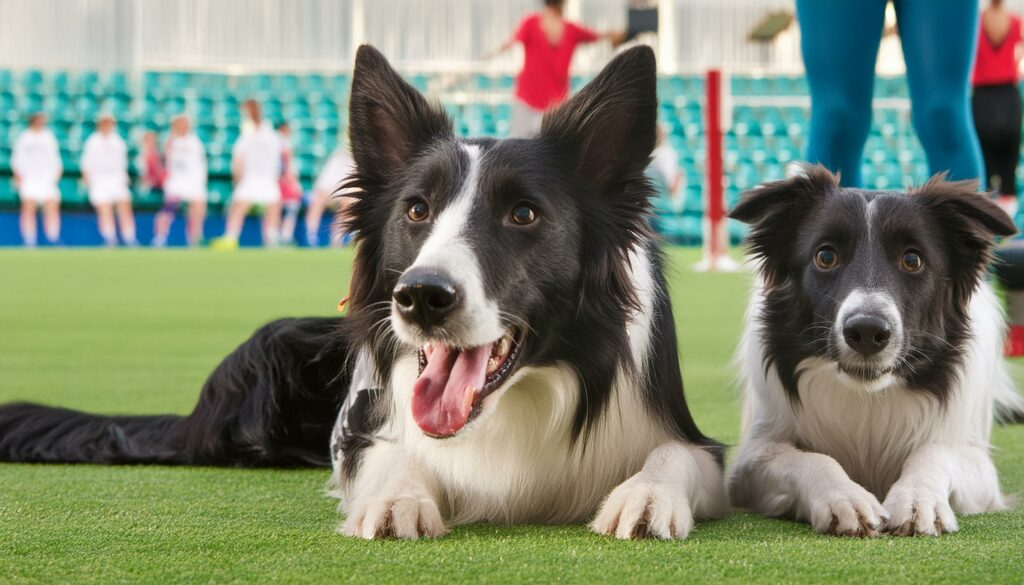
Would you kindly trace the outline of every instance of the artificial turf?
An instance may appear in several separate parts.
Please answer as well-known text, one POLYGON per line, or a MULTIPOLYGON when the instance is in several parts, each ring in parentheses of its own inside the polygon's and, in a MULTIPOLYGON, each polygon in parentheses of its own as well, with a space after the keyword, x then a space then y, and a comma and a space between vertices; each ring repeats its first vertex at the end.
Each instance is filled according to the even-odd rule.
MULTIPOLYGON (((327 470, 252 470, 134 466, 118 467, 0 464, 0 582, 340 582, 395 583, 531 582, 886 583, 1024 583, 1024 511, 960 518, 961 533, 935 538, 855 540, 815 535, 806 525, 737 513, 721 521, 698 524, 686 542, 619 541, 594 535, 581 526, 476 526, 456 528, 443 540, 365 542, 338 536, 335 502, 322 495, 327 470)), ((350 252, 248 251, 221 255, 205 251, 9 251, 0 251, 0 402, 26 399, 104 413, 188 413, 207 372, 261 322, 287 315, 332 314, 348 283, 350 252)), ((750 275, 692 274, 693 250, 672 250, 670 280, 680 335, 688 399, 699 425, 708 433, 732 444, 738 440, 738 402, 730 359, 737 338, 750 275)), ((995 428, 995 455, 1006 492, 1024 489, 1024 426, 995 428)))

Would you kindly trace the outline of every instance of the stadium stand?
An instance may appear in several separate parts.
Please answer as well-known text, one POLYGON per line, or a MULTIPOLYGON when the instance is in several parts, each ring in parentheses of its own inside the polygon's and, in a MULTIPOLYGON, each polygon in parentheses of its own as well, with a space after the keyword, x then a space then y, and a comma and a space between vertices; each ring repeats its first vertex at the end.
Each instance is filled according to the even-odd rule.
MULTIPOLYGON (((349 76, 345 74, 260 74, 238 75, 198 72, 148 71, 134 77, 120 72, 76 71, 0 70, 0 208, 12 209, 18 203, 10 171, 11 146, 32 111, 46 111, 61 147, 66 174, 60 183, 63 205, 70 210, 89 206, 77 166, 82 144, 92 130, 97 114, 107 111, 115 115, 133 161, 142 131, 153 130, 165 136, 171 116, 183 112, 193 116, 197 132, 208 149, 210 205, 215 213, 231 195, 230 164, 231 148, 239 133, 239 103, 250 96, 261 101, 268 120, 288 120, 294 130, 295 159, 302 183, 308 187, 345 130, 349 76)), ((725 137, 726 194, 730 206, 747 189, 760 182, 781 177, 787 162, 798 159, 804 149, 808 126, 807 81, 801 76, 735 76, 731 76, 732 122, 725 137)), ((699 75, 663 76, 659 88, 661 117, 686 177, 684 204, 680 213, 666 201, 656 201, 657 226, 674 243, 698 244, 701 236, 703 165, 705 159, 702 104, 705 84, 699 75)), ((901 77, 882 77, 877 80, 874 125, 865 150, 863 169, 868 188, 899 188, 926 179, 927 163, 910 125, 905 82, 901 77)), ((414 74, 408 78, 415 87, 439 99, 454 120, 459 134, 503 137, 508 132, 509 100, 514 79, 508 75, 462 75, 453 79, 438 75, 414 74)), ((136 190, 136 207, 153 210, 160 204, 136 190)), ((572 86, 580 87, 587 79, 576 77, 572 86)))

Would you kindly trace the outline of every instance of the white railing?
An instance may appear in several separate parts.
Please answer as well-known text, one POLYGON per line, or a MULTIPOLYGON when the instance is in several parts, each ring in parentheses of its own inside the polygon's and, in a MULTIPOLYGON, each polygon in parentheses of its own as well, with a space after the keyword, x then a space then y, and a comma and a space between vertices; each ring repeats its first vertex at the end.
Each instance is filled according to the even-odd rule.
MULTIPOLYGON (((521 59, 517 51, 487 63, 480 62, 483 55, 506 39, 524 15, 541 7, 541 0, 0 0, 0 68, 178 69, 229 71, 335 71, 349 69, 354 49, 362 42, 372 42, 404 70, 512 71, 521 59)), ((779 42, 764 46, 748 42, 747 35, 756 22, 772 9, 792 10, 794 0, 659 0, 663 32, 657 40, 664 71, 698 71, 725 64, 734 68, 784 70, 800 68, 794 33, 783 35, 779 42)), ((627 0, 568 0, 567 15, 601 31, 625 26, 627 0)), ((593 72, 611 56, 608 45, 582 48, 573 66, 577 72, 593 72)))

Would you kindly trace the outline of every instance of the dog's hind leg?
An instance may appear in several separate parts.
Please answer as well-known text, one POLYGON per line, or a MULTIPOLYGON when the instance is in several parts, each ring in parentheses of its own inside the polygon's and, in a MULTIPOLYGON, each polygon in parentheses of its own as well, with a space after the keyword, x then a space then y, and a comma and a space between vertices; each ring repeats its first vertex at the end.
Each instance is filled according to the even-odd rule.
POLYGON ((713 456, 702 448, 674 441, 660 446, 651 452, 640 471, 614 489, 604 502, 590 526, 597 533, 615 536, 620 539, 653 537, 665 539, 685 539, 692 528, 694 517, 709 518, 724 515, 728 510, 722 479, 721 468, 713 456))

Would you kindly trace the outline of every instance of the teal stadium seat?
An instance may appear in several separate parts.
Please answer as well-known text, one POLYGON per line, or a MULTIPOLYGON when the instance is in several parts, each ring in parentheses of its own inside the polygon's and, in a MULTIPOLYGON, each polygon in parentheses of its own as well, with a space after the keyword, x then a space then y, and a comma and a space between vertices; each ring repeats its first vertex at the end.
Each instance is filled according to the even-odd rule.
POLYGON ((0 208, 12 208, 17 206, 19 202, 17 193, 13 181, 10 177, 0 178, 0 208))
MULTIPOLYGON (((230 195, 230 156, 241 122, 240 102, 253 96, 262 101, 266 118, 272 121, 286 120, 293 126, 296 164, 307 187, 344 134, 350 76, 346 74, 296 73, 230 75, 216 72, 144 71, 137 76, 124 72, 38 70, 16 71, 0 69, 0 182, 8 192, 10 146, 24 127, 30 111, 41 109, 49 113, 61 150, 67 176, 61 182, 62 195, 69 205, 88 206, 78 181, 80 150, 100 111, 109 111, 119 118, 119 129, 136 151, 142 132, 152 129, 165 139, 171 117, 182 112, 193 116, 197 133, 207 146, 209 158, 211 205, 216 210, 230 195)), ((724 142, 728 199, 734 202, 741 192, 765 180, 781 177, 785 163, 799 159, 806 148, 809 117, 807 105, 792 104, 781 106, 756 103, 759 95, 807 97, 806 78, 798 75, 732 75, 729 88, 738 97, 754 98, 736 107, 724 142)), ((699 242, 704 176, 704 75, 663 75, 658 78, 659 116, 688 180, 682 214, 671 214, 657 201, 655 211, 673 242, 699 242)), ((910 126, 908 113, 886 108, 876 109, 864 159, 865 183, 870 187, 898 188, 927 179, 927 162, 910 126)), ((461 135, 507 136, 511 114, 509 102, 444 104, 461 135)), ((510 95, 515 79, 513 75, 479 73, 451 84, 452 89, 510 95)), ((904 77, 877 77, 875 91, 877 97, 907 97, 904 77)), ((420 90, 438 87, 434 74, 413 73, 407 79, 420 90)), ((570 81, 578 89, 588 78, 579 74, 570 81)))
POLYGON ((78 178, 65 176, 59 181, 58 186, 61 193, 61 202, 63 207, 78 209, 89 207, 87 192, 85 186, 78 178))

